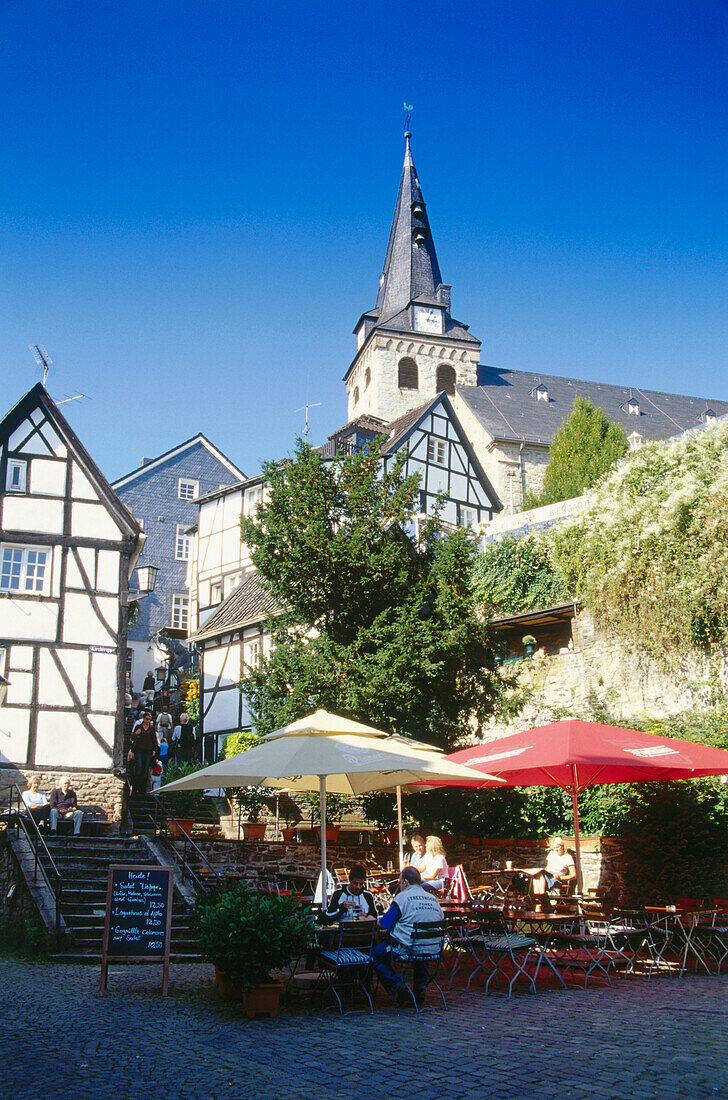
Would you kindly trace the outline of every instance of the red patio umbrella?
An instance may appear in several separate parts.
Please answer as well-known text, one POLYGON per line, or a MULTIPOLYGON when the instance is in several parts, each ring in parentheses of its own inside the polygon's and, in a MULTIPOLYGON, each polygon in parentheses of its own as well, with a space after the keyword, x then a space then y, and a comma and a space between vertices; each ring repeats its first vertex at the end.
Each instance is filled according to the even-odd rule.
MULTIPOLYGON (((553 786, 569 790, 572 795, 578 890, 582 889, 578 810, 578 795, 585 787, 606 784, 674 780, 728 774, 728 752, 687 741, 659 736, 629 729, 575 719, 565 719, 453 753, 447 759, 498 776, 508 786, 553 786)), ((494 786, 493 780, 484 780, 483 784, 456 781, 445 784, 449 786, 494 786)))

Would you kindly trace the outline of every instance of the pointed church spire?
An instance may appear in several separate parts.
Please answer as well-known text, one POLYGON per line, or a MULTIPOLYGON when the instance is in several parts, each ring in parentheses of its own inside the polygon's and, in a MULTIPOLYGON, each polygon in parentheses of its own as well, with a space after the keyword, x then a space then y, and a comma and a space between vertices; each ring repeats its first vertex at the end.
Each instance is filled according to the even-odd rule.
POLYGON ((408 129, 405 133, 405 156, 395 209, 376 306, 376 311, 380 320, 393 316, 406 308, 413 299, 423 297, 432 301, 442 280, 422 194, 411 152, 411 134, 408 129))

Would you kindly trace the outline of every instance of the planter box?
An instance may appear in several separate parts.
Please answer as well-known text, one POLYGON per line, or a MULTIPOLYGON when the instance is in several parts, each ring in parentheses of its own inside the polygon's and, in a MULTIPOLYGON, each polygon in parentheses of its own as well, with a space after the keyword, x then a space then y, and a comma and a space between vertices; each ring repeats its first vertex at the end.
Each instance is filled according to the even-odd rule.
POLYGON ((282 833, 283 841, 289 843, 295 841, 296 837, 296 828, 283 828, 282 833))
POLYGON ((267 983, 250 989, 249 993, 243 996, 243 1002, 246 1014, 251 1019, 260 1015, 275 1018, 278 1014, 280 995, 283 987, 282 983, 267 983))
POLYGON ((190 819, 186 818, 177 818, 169 821, 169 830, 171 835, 176 837, 185 836, 190 837, 192 829, 194 825, 194 818, 190 819))
MULTIPOLYGON (((338 840, 340 831, 340 826, 328 825, 326 828, 326 837, 327 843, 334 843, 338 840)), ((321 828, 319 827, 314 830, 319 842, 321 838, 321 828)))
POLYGON ((242 825, 244 840, 261 840, 265 839, 266 823, 255 823, 249 822, 242 825))

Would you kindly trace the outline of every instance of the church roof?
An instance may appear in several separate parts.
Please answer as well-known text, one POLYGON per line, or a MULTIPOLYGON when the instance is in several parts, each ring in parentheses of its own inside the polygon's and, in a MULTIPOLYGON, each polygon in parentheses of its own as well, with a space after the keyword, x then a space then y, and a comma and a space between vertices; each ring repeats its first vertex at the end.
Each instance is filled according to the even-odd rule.
POLYGON ((375 309, 380 319, 396 314, 407 306, 413 299, 422 296, 434 300, 436 289, 442 281, 434 244, 419 181, 412 157, 409 132, 407 133, 405 155, 393 220, 375 309))
POLYGON ((259 621, 267 616, 280 610, 274 599, 262 587, 254 573, 244 578, 239 585, 231 594, 189 639, 196 642, 226 634, 249 623, 259 621))
POLYGON ((558 429, 571 412, 576 396, 587 398, 604 411, 609 418, 621 424, 628 436, 636 432, 646 440, 667 438, 705 422, 707 412, 720 416, 728 412, 728 402, 556 376, 481 366, 477 387, 457 386, 455 391, 466 403, 489 434, 495 439, 534 442, 549 445, 558 429))

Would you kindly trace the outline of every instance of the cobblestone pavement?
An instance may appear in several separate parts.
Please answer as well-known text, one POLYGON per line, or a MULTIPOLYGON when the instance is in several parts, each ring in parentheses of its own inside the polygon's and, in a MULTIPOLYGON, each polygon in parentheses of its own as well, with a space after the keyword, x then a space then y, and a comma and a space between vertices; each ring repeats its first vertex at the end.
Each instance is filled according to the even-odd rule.
POLYGON ((614 1098, 728 1097, 728 977, 618 981, 614 987, 514 995, 512 1000, 454 991, 448 997, 450 1010, 415 1013, 383 1006, 373 1017, 360 1015, 343 1019, 300 1003, 273 1020, 246 1021, 239 1006, 219 1001, 208 965, 173 965, 168 999, 161 999, 161 966, 111 967, 108 996, 97 998, 99 967, 32 963, 3 958, 4 1011, 0 1028, 0 1083, 9 1097, 108 1100, 184 1100, 252 1097, 279 1100, 329 1100, 368 1095, 377 1098, 394 1093, 423 1100, 487 1097, 572 1100, 614 1098))

